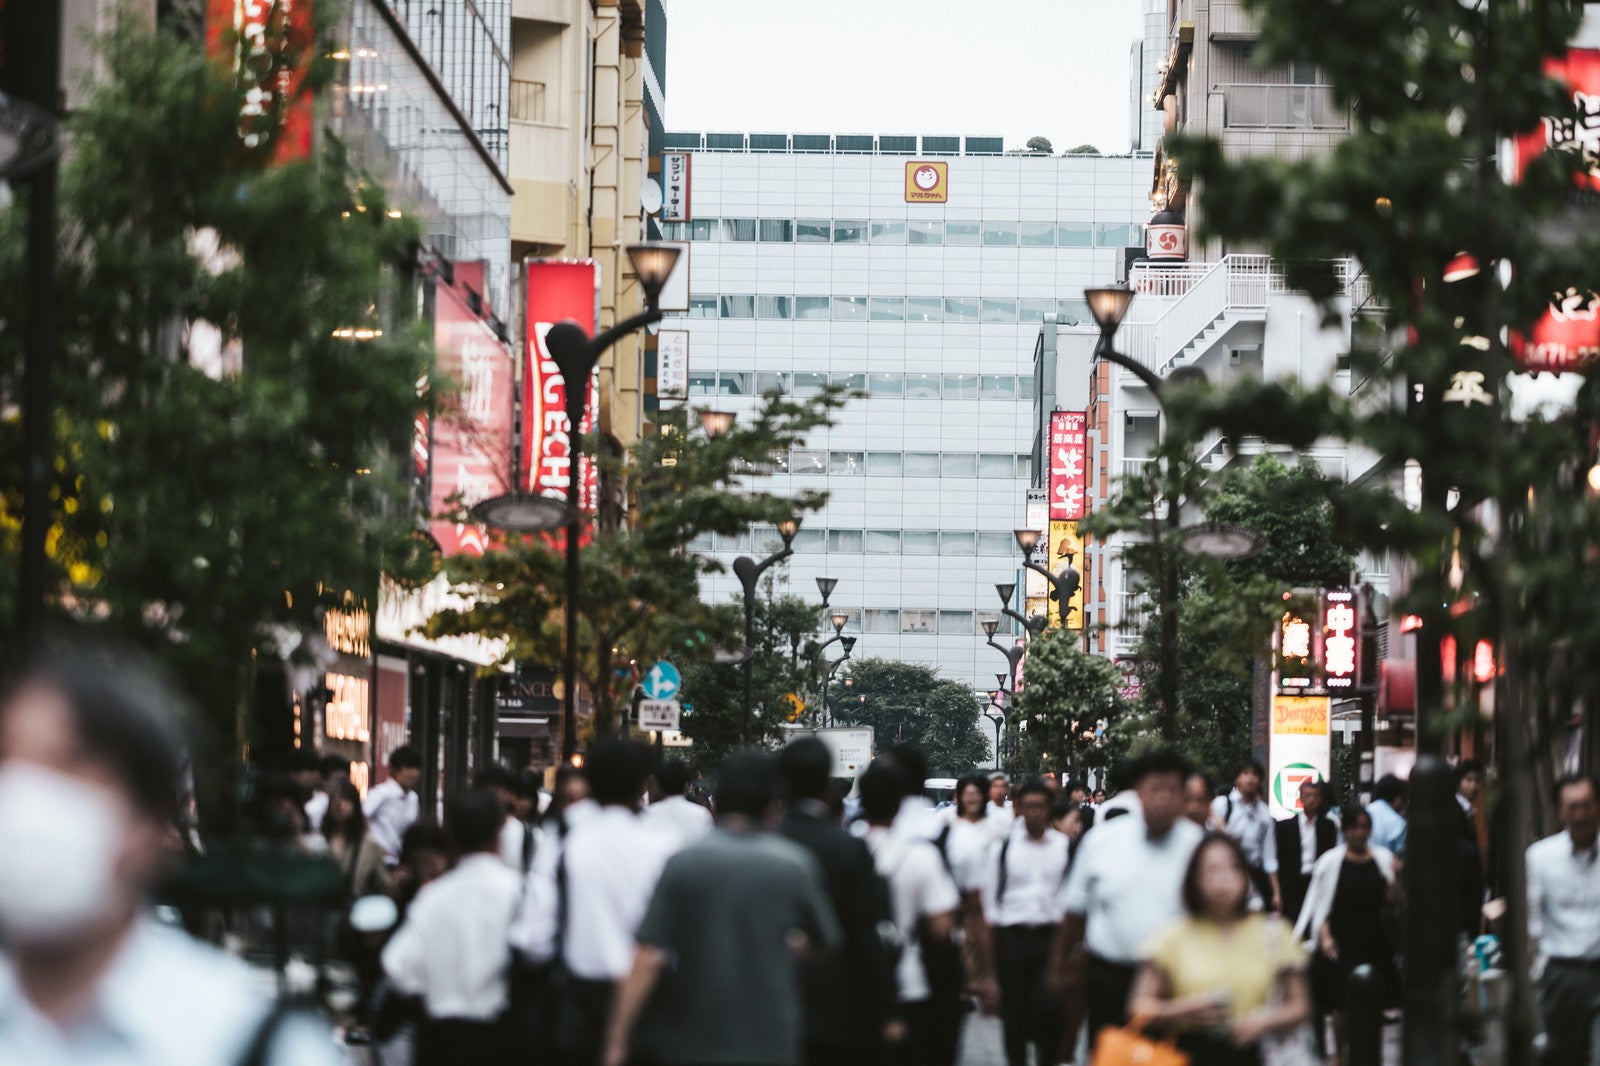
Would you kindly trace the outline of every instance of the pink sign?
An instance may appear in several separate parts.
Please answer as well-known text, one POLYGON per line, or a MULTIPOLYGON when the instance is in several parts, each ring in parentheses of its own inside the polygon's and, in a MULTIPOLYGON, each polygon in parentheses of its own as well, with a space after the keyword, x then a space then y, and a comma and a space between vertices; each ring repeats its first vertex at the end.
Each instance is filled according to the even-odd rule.
POLYGON ((1075 521, 1085 517, 1086 467, 1086 413, 1079 411, 1056 411, 1051 414, 1048 460, 1049 478, 1049 516, 1052 521, 1075 521))

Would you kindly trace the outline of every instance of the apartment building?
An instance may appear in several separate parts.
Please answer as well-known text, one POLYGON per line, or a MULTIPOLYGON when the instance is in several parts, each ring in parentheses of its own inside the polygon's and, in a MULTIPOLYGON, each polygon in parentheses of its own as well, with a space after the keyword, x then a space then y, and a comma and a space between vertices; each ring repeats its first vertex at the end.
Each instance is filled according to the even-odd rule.
MULTIPOLYGON (((854 654, 926 663, 978 690, 990 690, 1005 661, 985 644, 982 622, 1001 617, 994 584, 1019 582, 1014 536, 1033 471, 1033 338, 1046 318, 1070 323, 1088 320, 1082 290, 1114 276, 1129 247, 1140 245, 1151 156, 1007 156, 999 138, 792 134, 669 133, 666 149, 691 153, 690 221, 668 224, 666 236, 690 241, 690 312, 664 322, 663 331, 688 331, 690 403, 749 415, 769 389, 801 396, 828 382, 858 391, 833 428, 812 435, 763 486, 779 493, 821 488, 831 495, 824 510, 807 517, 784 573, 789 591, 817 603, 815 577, 839 580, 831 601, 849 614, 845 633, 861 637, 854 654)), ((769 530, 695 545, 728 565, 740 554, 764 555, 779 543, 769 530)), ((741 590, 731 573, 707 577, 701 593, 722 603, 741 590)), ((1007 624, 996 639, 1009 645, 1016 635, 1007 624)))

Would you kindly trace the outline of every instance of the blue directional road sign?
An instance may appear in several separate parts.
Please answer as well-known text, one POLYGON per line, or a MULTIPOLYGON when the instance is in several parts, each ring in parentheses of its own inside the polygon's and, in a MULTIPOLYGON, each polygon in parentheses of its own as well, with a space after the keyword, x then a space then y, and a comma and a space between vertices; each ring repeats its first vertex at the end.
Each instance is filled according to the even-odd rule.
POLYGON ((646 697, 652 700, 672 700, 678 696, 681 686, 681 674, 670 662, 663 660, 656 663, 645 676, 641 686, 646 697))

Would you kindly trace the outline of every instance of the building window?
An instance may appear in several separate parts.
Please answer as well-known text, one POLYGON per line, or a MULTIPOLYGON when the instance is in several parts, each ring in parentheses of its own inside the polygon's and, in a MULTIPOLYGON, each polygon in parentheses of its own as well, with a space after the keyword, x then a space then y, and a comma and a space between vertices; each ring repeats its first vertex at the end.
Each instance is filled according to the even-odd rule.
POLYGON ((726 218, 722 220, 722 240, 736 242, 755 242, 757 234, 756 219, 748 219, 726 218))
POLYGON ((905 610, 901 612, 902 621, 901 632, 908 634, 934 634, 937 630, 938 615, 936 611, 930 610, 905 610))
POLYGON ((867 321, 867 298, 863 296, 833 296, 831 305, 832 313, 832 319, 836 321, 867 321))
POLYGON ((864 632, 871 634, 896 634, 901 632, 901 624, 900 611, 896 609, 866 609, 864 613, 864 632))
POLYGON ((786 320, 793 317, 793 302, 790 296, 772 296, 762 295, 757 297, 757 316, 762 319, 771 319, 786 320))
POLYGON ((863 373, 852 373, 836 372, 831 375, 831 383, 835 386, 854 392, 865 392, 867 388, 867 375, 863 373))
POLYGON ((864 452, 854 451, 830 451, 829 471, 830 475, 849 476, 859 476, 864 474, 865 462, 864 452))
POLYGON ((833 243, 864 243, 866 238, 867 224, 864 220, 834 220, 833 225, 833 243))
POLYGON ((906 245, 906 223, 897 221, 886 221, 884 222, 872 222, 870 230, 870 240, 872 244, 895 245, 906 245))
POLYGON ((1056 224, 1049 222, 1021 222, 1020 227, 1020 244, 1025 247, 1053 247, 1055 243, 1056 224))
POLYGON ((797 475, 825 474, 828 454, 824 451, 798 448, 791 451, 790 472, 797 475))
POLYGON ((934 531, 905 531, 903 535, 903 551, 905 555, 929 556, 938 555, 938 533, 934 531))
POLYGON ((910 221, 908 225, 907 237, 909 245, 939 245, 943 244, 944 224, 939 221, 910 221))
POLYGON ((1006 557, 1015 554, 1017 550, 1013 534, 1005 532, 981 532, 977 533, 977 553, 983 556, 1006 557))
POLYGON ((988 246, 1016 246, 1018 242, 1018 229, 1016 223, 999 221, 986 221, 983 225, 983 245, 988 246))
POLYGON ((713 218, 693 219, 689 224, 689 240, 694 241, 716 241, 718 234, 718 220, 713 218))
POLYGON ((725 295, 720 298, 720 317, 727 319, 751 319, 755 317, 755 303, 753 295, 725 295))
POLYGON ((1016 400, 1016 378, 1008 375, 983 375, 980 379, 979 395, 981 399, 1004 400, 1016 400))
POLYGON ((811 554, 819 554, 825 551, 826 543, 826 533, 821 530, 801 528, 797 533, 793 541, 794 550, 798 553, 811 554))
POLYGON ((781 450, 773 453, 769 458, 769 471, 773 474, 787 474, 790 470, 790 457, 787 450, 781 450))
POLYGON ((940 556, 969 557, 975 555, 975 532, 965 532, 945 531, 940 534, 940 556))
POLYGON ((826 373, 810 372, 796 372, 793 377, 795 393, 800 396, 807 397, 816 395, 821 389, 827 385, 828 379, 826 373))
POLYGON ((845 530, 836 529, 828 531, 828 550, 830 554, 862 554, 863 546, 863 534, 861 530, 845 530))
POLYGON ((979 398, 979 376, 974 374, 944 374, 943 392, 945 400, 973 400, 979 398))
POLYGON ((978 476, 986 478, 998 478, 1009 479, 1014 476, 1014 457, 1008 453, 981 453, 978 459, 978 476))
POLYGON ((981 301, 981 322, 987 324, 1015 324, 1017 320, 1017 305, 1016 300, 984 298, 981 301))
POLYGON ((763 394, 774 391, 784 395, 789 394, 792 389, 790 373, 785 372, 762 372, 757 375, 757 388, 763 394))
POLYGON ((1095 244, 1102 247, 1131 247, 1136 243, 1134 231, 1135 227, 1118 223, 1098 223, 1095 228, 1095 244))
POLYGON ((950 298, 946 297, 944 301, 944 313, 946 322, 959 323, 978 323, 980 314, 980 304, 977 298, 950 298))
POLYGON ((1030 401, 1034 398, 1034 380, 1032 376, 1026 375, 1022 375, 1017 378, 1017 397, 1019 400, 1030 401))
POLYGON ((1000 627, 997 632, 1010 633, 1009 622, 1003 620, 1001 612, 987 609, 975 611, 975 632, 982 636, 985 632, 985 623, 993 621, 1000 627))
POLYGON ((713 373, 691 373, 688 378, 688 391, 690 395, 709 396, 715 394, 717 375, 713 373))
POLYGON ((905 456, 905 463, 904 474, 908 477, 940 477, 940 457, 938 452, 907 452, 905 456))
POLYGON ((811 220, 803 219, 797 221, 795 225, 795 243, 829 243, 831 236, 831 220, 811 220))
POLYGON ((1076 325, 1091 324, 1092 320, 1086 302, 1080 298, 1059 301, 1057 306, 1058 322, 1068 325, 1076 325))
POLYGON ((942 300, 936 297, 906 297, 906 321, 916 323, 937 323, 943 320, 943 307, 942 300))
POLYGON ((905 317, 905 301, 901 298, 874 297, 869 300, 870 320, 875 321, 903 321, 905 317))
POLYGON ((1017 477, 1025 479, 1031 479, 1032 457, 1027 454, 1019 454, 1017 457, 1017 477))
POLYGON ((901 532, 897 530, 866 530, 865 535, 865 550, 867 554, 887 554, 898 555, 901 551, 901 532))
POLYGON ((955 246, 976 246, 982 243, 982 225, 975 221, 946 221, 945 226, 945 244, 955 246))
POLYGON ((940 395, 940 375, 928 374, 907 374, 905 380, 905 394, 908 399, 938 399, 940 395))
POLYGON ((1093 227, 1088 223, 1063 223, 1058 226, 1057 241, 1058 247, 1090 247, 1093 243, 1093 227))
POLYGON ((903 463, 902 454, 898 452, 869 452, 867 460, 867 472, 869 476, 900 476, 903 471, 903 463))
POLYGON ((940 633, 948 635, 962 635, 976 632, 973 620, 973 612, 965 610, 940 610, 938 624, 940 633))
POLYGON ((969 478, 977 476, 977 459, 975 453, 965 453, 954 452, 943 453, 941 463, 941 473, 944 478, 959 477, 969 478))
POLYGON ((716 296, 692 296, 690 298, 690 308, 687 317, 694 318, 718 318, 718 306, 719 302, 716 296))
POLYGON ((1025 298, 1020 301, 1019 319, 1022 323, 1029 324, 1041 323, 1045 314, 1056 314, 1057 302, 1051 299, 1033 299, 1025 298))
POLYGON ((794 238, 794 224, 792 220, 786 219, 760 219, 760 241, 765 242, 792 242, 794 238))
POLYGON ((868 375, 868 388, 869 394, 875 397, 902 397, 904 389, 904 384, 902 376, 898 374, 875 374, 868 375))
POLYGON ((748 531, 734 534, 715 534, 715 550, 721 552, 750 551, 750 537, 748 531))
POLYGON ((687 239, 687 224, 682 222, 667 222, 661 224, 663 240, 682 240, 687 239))
POLYGON ((828 296, 797 296, 794 300, 794 319, 799 320, 808 320, 812 321, 828 319, 830 310, 830 301, 828 296))
POLYGON ((753 372, 747 371, 722 371, 719 375, 719 394, 726 396, 746 396, 753 395, 753 372))
POLYGON ((688 550, 692 553, 706 553, 714 550, 714 536, 709 533, 701 533, 692 538, 688 545, 688 550))

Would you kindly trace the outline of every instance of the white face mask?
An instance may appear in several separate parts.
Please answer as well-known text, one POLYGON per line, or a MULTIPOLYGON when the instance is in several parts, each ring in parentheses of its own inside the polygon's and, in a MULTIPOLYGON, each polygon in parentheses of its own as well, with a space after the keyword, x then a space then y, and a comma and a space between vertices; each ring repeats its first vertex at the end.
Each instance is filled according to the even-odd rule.
POLYGON ((0 938, 12 942, 49 942, 82 931, 106 916, 117 897, 115 868, 124 839, 124 820, 113 799, 99 789, 39 764, 14 760, 0 764, 0 938))

